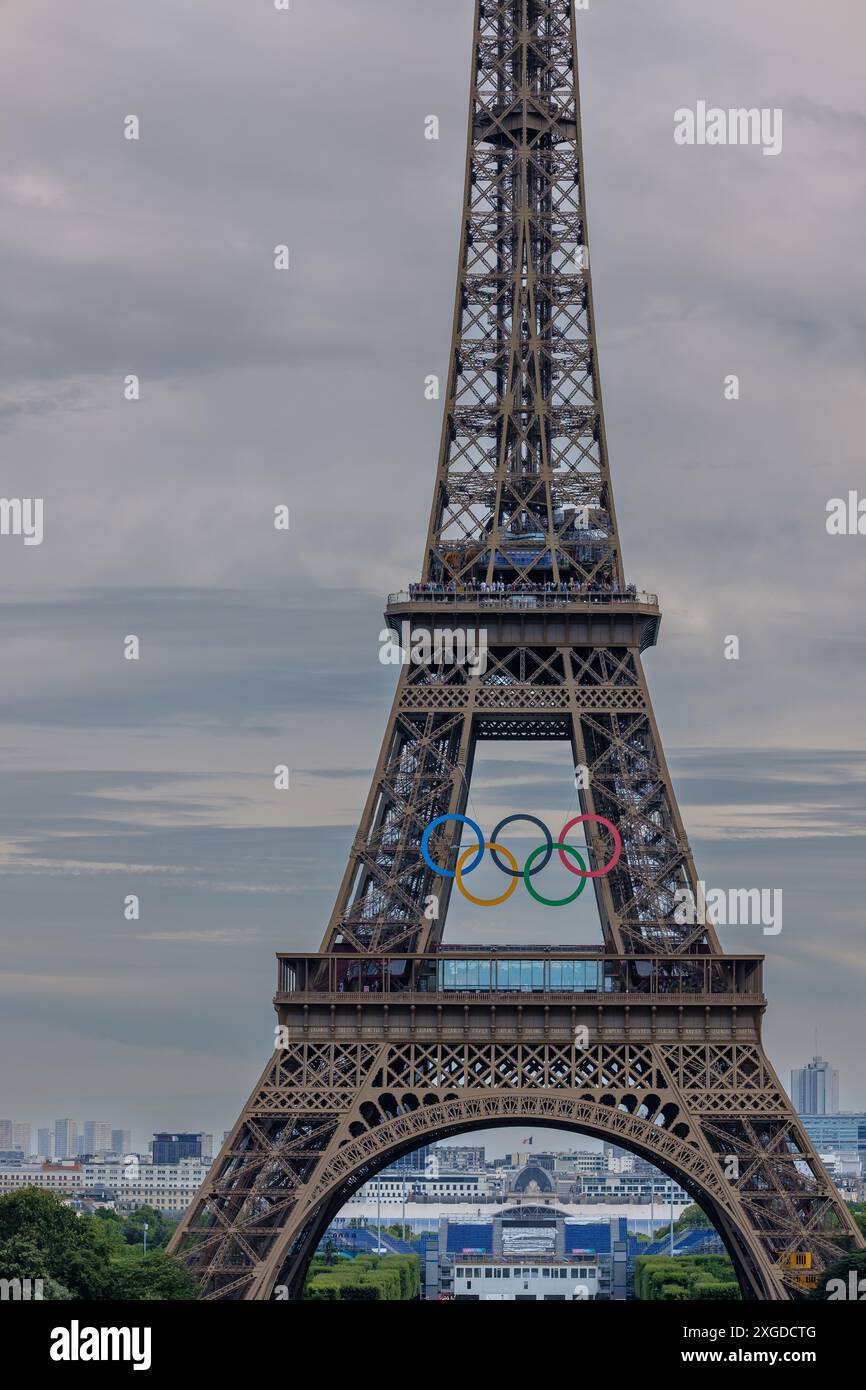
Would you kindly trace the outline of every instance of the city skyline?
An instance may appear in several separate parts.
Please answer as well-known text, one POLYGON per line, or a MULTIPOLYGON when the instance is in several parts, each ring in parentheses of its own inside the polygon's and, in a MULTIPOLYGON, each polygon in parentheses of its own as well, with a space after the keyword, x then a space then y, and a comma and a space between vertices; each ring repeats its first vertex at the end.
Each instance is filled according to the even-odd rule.
POLYGON ((213 1144, 214 1134, 208 1131, 186 1127, 181 1130, 171 1131, 155 1128, 151 1130, 149 1142, 134 1149, 132 1143, 132 1130, 105 1120, 78 1120, 68 1116, 57 1119, 47 1126, 31 1120, 25 1121, 0 1119, 0 1151, 21 1149, 22 1153, 41 1154, 55 1158, 73 1159, 83 1154, 110 1152, 117 1154, 149 1151, 156 1139, 171 1134, 195 1135, 205 1143, 213 1144), (37 1147, 26 1149, 14 1142, 7 1144, 2 1142, 7 1133, 14 1139, 17 1131, 31 1139, 34 1132, 37 1136, 37 1147), (73 1146, 70 1152, 58 1153, 58 1140, 62 1145, 73 1146))

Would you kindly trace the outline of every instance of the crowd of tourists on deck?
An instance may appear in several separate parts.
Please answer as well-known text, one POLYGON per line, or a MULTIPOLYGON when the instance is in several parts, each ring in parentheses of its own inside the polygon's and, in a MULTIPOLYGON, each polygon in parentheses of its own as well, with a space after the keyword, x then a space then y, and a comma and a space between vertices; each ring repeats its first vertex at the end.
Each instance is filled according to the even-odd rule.
POLYGON ((638 597, 635 585, 621 586, 616 578, 607 584, 596 579, 580 580, 574 578, 557 582, 532 583, 526 580, 516 580, 509 583, 502 580, 487 581, 468 578, 445 583, 431 581, 412 584, 408 587, 410 598, 418 600, 453 597, 488 598, 492 600, 530 598, 553 601, 583 598, 599 601, 633 600, 638 597))

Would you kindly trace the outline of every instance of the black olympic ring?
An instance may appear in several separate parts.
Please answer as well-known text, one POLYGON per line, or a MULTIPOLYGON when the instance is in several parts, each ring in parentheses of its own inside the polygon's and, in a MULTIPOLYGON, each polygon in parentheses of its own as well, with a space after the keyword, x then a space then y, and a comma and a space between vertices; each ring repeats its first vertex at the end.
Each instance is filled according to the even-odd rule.
MULTIPOLYGON (((542 871, 550 861, 553 853, 554 845, 553 839, 547 826, 539 819, 531 815, 518 813, 503 818, 495 827, 491 833, 490 839, 492 844, 499 843, 499 832, 510 823, 517 821, 526 821, 534 825, 543 832, 546 840, 545 854, 540 863, 528 872, 528 877, 534 876, 542 871)), ((497 850, 491 848, 491 857, 500 871, 513 878, 524 878, 524 871, 516 871, 508 868, 500 861, 497 850)))

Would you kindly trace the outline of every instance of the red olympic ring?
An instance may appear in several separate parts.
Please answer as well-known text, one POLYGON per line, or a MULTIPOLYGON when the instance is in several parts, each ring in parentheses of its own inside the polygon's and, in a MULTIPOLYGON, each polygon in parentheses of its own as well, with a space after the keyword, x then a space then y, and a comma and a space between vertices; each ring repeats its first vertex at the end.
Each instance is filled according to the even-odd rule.
POLYGON ((559 858, 568 871, 582 878, 593 878, 603 876, 609 873, 618 862, 622 852, 622 839, 615 825, 609 820, 599 815, 589 814, 582 814, 569 821, 563 828, 558 837, 560 842, 564 842, 569 830, 580 823, 587 821, 597 822, 604 826, 613 836, 615 847, 613 855, 607 864, 594 870, 586 871, 573 867, 569 862, 563 849, 558 850, 559 858))

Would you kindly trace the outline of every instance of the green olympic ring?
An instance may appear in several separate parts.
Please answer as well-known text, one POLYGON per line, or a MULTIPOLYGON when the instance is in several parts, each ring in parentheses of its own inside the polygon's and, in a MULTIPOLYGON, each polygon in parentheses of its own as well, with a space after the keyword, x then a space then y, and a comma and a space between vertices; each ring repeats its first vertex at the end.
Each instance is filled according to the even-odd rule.
MULTIPOLYGON (((553 907, 559 907, 569 905, 579 897, 588 882, 587 877, 581 877, 578 887, 573 893, 559 900, 548 899, 541 895, 532 885, 530 877, 530 869, 536 857, 548 850, 546 844, 538 847, 530 853, 523 870, 523 876, 526 888, 534 899, 543 905, 553 907)), ((553 849, 571 854, 578 862, 585 873, 587 867, 581 856, 575 848, 562 842, 558 842, 553 845, 553 849)))

